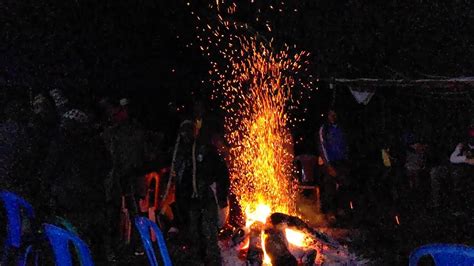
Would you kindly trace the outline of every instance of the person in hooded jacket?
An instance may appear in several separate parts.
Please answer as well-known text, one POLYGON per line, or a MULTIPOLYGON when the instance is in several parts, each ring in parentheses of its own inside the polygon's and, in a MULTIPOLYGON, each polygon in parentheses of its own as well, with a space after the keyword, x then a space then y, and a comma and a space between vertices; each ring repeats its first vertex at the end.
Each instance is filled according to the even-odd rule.
POLYGON ((58 134, 51 143, 47 157, 42 171, 43 191, 50 191, 51 195, 50 206, 53 216, 64 218, 77 228, 79 236, 89 244, 94 254, 104 254, 102 249, 104 245, 103 233, 108 225, 104 224, 105 203, 104 180, 110 165, 110 161, 104 145, 100 138, 92 134, 87 115, 79 110, 73 109, 63 113, 58 134))
POLYGON ((180 125, 177 147, 172 165, 171 179, 175 187, 175 200, 173 213, 176 225, 183 240, 190 246, 189 251, 194 252, 195 263, 209 265, 221 265, 221 257, 217 239, 218 229, 218 210, 228 207, 228 198, 230 183, 228 170, 225 161, 219 154, 216 148, 212 143, 208 126, 198 108, 196 108, 194 120, 186 120, 180 125))

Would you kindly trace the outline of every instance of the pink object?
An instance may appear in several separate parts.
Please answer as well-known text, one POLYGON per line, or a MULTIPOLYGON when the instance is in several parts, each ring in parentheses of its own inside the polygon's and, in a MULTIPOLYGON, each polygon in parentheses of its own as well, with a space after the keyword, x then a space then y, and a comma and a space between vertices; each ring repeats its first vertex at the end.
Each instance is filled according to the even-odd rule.
POLYGON ((114 124, 115 123, 120 123, 125 121, 128 120, 128 113, 126 109, 121 109, 114 111, 114 112, 112 116, 114 124))

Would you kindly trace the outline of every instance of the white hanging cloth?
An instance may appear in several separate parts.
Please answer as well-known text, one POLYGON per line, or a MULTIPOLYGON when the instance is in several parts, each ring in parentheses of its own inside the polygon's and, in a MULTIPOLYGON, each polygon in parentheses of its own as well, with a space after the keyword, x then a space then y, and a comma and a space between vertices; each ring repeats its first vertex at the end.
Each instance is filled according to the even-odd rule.
POLYGON ((367 89, 363 90, 358 88, 349 88, 349 89, 357 102, 360 104, 362 104, 367 105, 375 93, 376 90, 374 89, 367 89))

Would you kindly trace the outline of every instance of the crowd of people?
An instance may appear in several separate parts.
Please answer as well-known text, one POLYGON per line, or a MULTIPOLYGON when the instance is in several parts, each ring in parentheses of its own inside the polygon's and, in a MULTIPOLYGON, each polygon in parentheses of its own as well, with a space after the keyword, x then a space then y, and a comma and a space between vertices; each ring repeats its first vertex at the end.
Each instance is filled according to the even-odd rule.
MULTIPOLYGON (((337 113, 332 110, 327 113, 327 122, 322 125, 316 136, 319 147, 319 185, 321 192, 321 210, 332 218, 343 215, 353 207, 353 202, 360 198, 362 193, 366 192, 373 202, 389 204, 388 209, 395 212, 412 204, 405 199, 415 200, 424 207, 436 210, 442 204, 450 206, 455 214, 465 214, 466 208, 462 208, 464 202, 469 196, 473 189, 472 182, 474 175, 474 126, 470 126, 465 132, 463 139, 457 140, 458 144, 452 148, 452 154, 442 154, 419 137, 415 133, 408 131, 400 137, 400 141, 396 144, 380 145, 380 156, 369 165, 364 165, 363 177, 356 177, 360 174, 352 170, 360 163, 350 159, 350 155, 361 151, 350 151, 344 130, 337 122, 337 113)), ((312 163, 316 165, 316 160, 312 163)))
POLYGON ((83 110, 73 103, 59 90, 52 90, 45 94, 39 94, 30 102, 13 100, 6 105, 2 113, 3 117, 0 127, 0 182, 2 190, 8 190, 18 194, 30 201, 37 211, 37 217, 39 221, 67 222, 89 245, 97 261, 114 263, 127 249, 131 256, 144 254, 139 236, 133 225, 129 246, 122 238, 120 226, 123 221, 123 208, 127 209, 129 223, 136 215, 146 215, 140 207, 148 191, 145 182, 146 174, 167 167, 172 160, 169 176, 164 176, 160 183, 160 203, 157 215, 167 227, 165 232, 181 236, 179 240, 187 244, 194 253, 190 255, 197 266, 205 261, 206 265, 221 265, 221 260, 217 240, 219 218, 224 219, 228 208, 229 176, 226 164, 218 150, 223 151, 222 146, 207 120, 204 104, 197 102, 194 111, 180 126, 174 150, 162 147, 163 133, 144 129, 130 111, 128 99, 124 98, 116 101, 104 98, 97 102, 94 110, 83 110))
MULTIPOLYGON (((187 263, 220 265, 221 261, 217 238, 218 231, 229 214, 229 173, 225 157, 228 147, 202 101, 196 101, 192 113, 181 121, 175 143, 168 148, 161 145, 165 134, 144 129, 130 111, 128 99, 112 100, 105 97, 95 103, 95 111, 83 110, 73 103, 58 89, 33 97, 31 102, 12 100, 3 109, 0 127, 0 188, 17 193, 34 204, 40 220, 46 221, 60 217, 71 223, 90 246, 99 261, 114 262, 125 248, 135 255, 143 255, 138 234, 132 231, 130 245, 124 247, 120 230, 122 209, 126 208, 130 217, 144 214, 140 206, 147 193, 145 174, 167 167, 169 175, 160 180, 160 205, 155 216, 168 237, 187 245, 187 263)), ((426 195, 426 207, 437 208, 444 199, 462 202, 464 193, 472 188, 472 178, 474 174, 474 127, 470 127, 450 154, 439 154, 410 131, 400 137, 402 145, 381 145, 379 163, 368 167, 378 169, 373 176, 366 176, 364 183, 373 194, 382 186, 384 200, 395 207, 402 205, 402 197, 408 193, 426 195)), ((357 163, 351 157, 350 144, 334 110, 327 112, 327 120, 315 134, 319 148, 310 155, 302 154, 294 158, 304 164, 318 163, 318 171, 302 166, 306 175, 320 175, 317 180, 321 193, 321 210, 331 218, 343 217, 362 190, 355 172, 357 163)))

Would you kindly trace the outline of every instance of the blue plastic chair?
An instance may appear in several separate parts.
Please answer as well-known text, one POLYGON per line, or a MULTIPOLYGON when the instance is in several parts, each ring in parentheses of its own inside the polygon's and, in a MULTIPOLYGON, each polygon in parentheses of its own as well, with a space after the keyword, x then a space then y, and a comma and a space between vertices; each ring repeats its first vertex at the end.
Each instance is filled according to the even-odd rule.
POLYGON ((7 235, 4 243, 3 250, 0 260, 0 264, 4 264, 7 263, 8 257, 12 249, 19 249, 21 245, 22 233, 22 220, 21 215, 22 209, 27 217, 31 219, 35 217, 33 208, 27 201, 15 194, 7 191, 0 191, 0 199, 3 203, 6 210, 7 220, 7 235))
POLYGON ((32 265, 38 266, 39 253, 36 251, 34 249, 32 245, 29 245, 25 250, 25 251, 22 257, 19 258, 17 265, 20 266, 27 266, 28 264, 28 259, 30 255, 33 256, 34 259, 33 260, 34 264, 32 265))
POLYGON ((19 248, 21 245, 22 225, 21 214, 21 210, 24 210, 28 218, 34 218, 34 212, 33 208, 27 201, 13 193, 5 191, 1 191, 0 194, 0 198, 3 202, 6 209, 7 219, 7 234, 5 244, 6 247, 12 247, 19 248))
POLYGON ((71 255, 69 251, 69 244, 71 241, 75 248, 78 252, 79 260, 82 266, 92 266, 94 265, 89 249, 85 243, 77 236, 73 233, 53 225, 47 224, 44 225, 45 233, 48 238, 51 245, 54 253, 56 266, 72 266, 72 259, 71 255))
POLYGON ((413 251, 410 255, 409 262, 409 266, 415 266, 419 263, 420 258, 428 255, 432 257, 434 261, 436 266, 448 266, 452 265, 461 266, 470 266, 474 265, 474 248, 462 245, 442 244, 432 244, 430 245, 423 246, 413 251))
POLYGON ((161 231, 155 223, 148 219, 144 217, 136 217, 135 220, 135 224, 140 234, 150 265, 155 266, 159 265, 154 251, 151 236, 150 230, 153 230, 156 236, 159 248, 163 262, 165 266, 172 266, 172 265, 163 235, 161 231))

